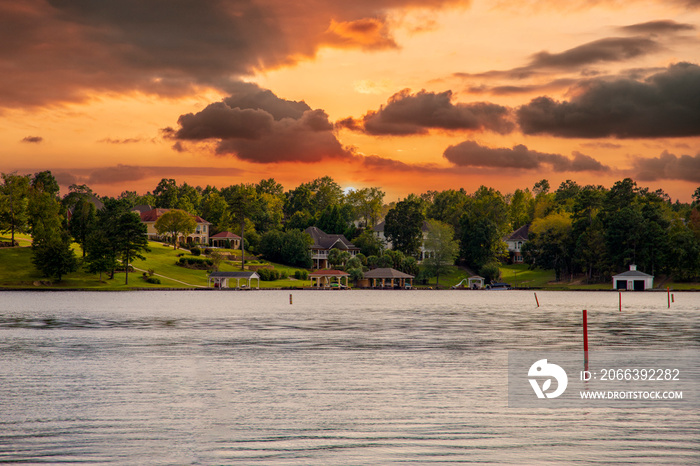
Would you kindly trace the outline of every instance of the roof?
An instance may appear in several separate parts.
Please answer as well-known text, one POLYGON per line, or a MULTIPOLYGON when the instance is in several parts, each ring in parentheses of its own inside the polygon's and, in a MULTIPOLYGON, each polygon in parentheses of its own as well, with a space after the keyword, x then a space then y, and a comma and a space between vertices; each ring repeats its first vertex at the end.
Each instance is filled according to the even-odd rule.
POLYGON ((401 272, 392 268, 377 268, 364 273, 364 278, 411 278, 415 276, 401 272))
POLYGON ((528 241, 529 230, 530 224, 526 224, 516 230, 509 236, 504 240, 509 241, 528 241))
POLYGON ((310 273, 309 276, 350 276, 347 272, 339 270, 331 269, 324 269, 320 270, 316 270, 310 273))
POLYGON ((312 226, 303 231, 310 235, 315 243, 310 247, 313 249, 330 249, 334 248, 343 249, 354 249, 359 250, 359 248, 354 245, 342 234, 327 234, 317 227, 312 226))
POLYGON ((637 277, 644 278, 653 277, 653 276, 642 272, 637 270, 637 266, 634 264, 629 265, 630 270, 613 276, 613 278, 622 277, 637 277))
MULTIPOLYGON (((140 215, 142 222, 155 222, 161 216, 174 209, 156 208, 146 212, 142 212, 140 215)), ((201 218, 201 217, 189 214, 195 219, 196 223, 201 224, 211 224, 211 223, 201 218)))
POLYGON ((249 272, 242 271, 238 272, 213 272, 209 274, 209 278, 243 278, 247 279, 252 278, 258 278, 259 280, 259 275, 255 272, 249 272))
POLYGON ((652 277, 652 275, 647 274, 640 271, 627 271, 613 276, 613 278, 622 277, 652 277))
POLYGON ((224 231, 211 236, 210 237, 210 238, 215 239, 241 239, 241 237, 233 233, 226 231, 224 231))
POLYGON ((471 280, 485 280, 485 278, 477 275, 476 275, 468 277, 471 280))
POLYGON ((153 210, 153 207, 149 205, 138 205, 134 207, 133 206, 132 211, 135 211, 140 213, 140 214, 153 210))

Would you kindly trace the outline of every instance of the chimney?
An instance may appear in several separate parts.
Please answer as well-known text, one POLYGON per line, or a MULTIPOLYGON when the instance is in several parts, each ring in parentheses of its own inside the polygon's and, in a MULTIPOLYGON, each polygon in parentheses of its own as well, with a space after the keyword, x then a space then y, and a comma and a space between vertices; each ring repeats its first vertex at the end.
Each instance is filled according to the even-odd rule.
POLYGON ((634 264, 629 265, 630 271, 635 271, 637 270, 637 266, 634 264))

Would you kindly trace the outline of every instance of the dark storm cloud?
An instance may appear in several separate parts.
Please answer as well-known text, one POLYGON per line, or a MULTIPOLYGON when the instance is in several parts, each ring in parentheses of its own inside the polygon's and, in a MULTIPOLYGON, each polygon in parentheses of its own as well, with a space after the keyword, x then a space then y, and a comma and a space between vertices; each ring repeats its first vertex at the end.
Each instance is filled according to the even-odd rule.
POLYGON ((540 97, 517 109, 517 118, 523 132, 527 134, 549 134, 561 137, 595 138, 604 137, 631 138, 680 137, 700 135, 700 67, 686 62, 671 66, 663 72, 654 75, 641 82, 627 78, 614 80, 592 80, 583 85, 578 95, 570 101, 559 102, 547 97, 540 97))
POLYGON ((609 167, 602 164, 591 157, 577 152, 573 152, 573 158, 569 158, 559 154, 544 153, 531 150, 523 145, 517 145, 512 148, 491 148, 483 146, 474 141, 465 141, 461 143, 447 148, 443 155, 447 160, 457 166, 524 169, 530 170, 541 168, 543 164, 550 165, 554 171, 559 172, 569 171, 573 172, 590 171, 608 171, 609 167))
POLYGON ((557 68, 570 69, 601 62, 614 62, 626 60, 658 51, 662 48, 656 41, 644 37, 633 37, 629 38, 606 38, 598 40, 558 53, 553 54, 545 51, 535 54, 529 66, 531 68, 557 68))
POLYGON ((43 137, 37 136, 27 136, 22 139, 21 142, 26 143, 32 143, 37 144, 43 142, 43 137))
POLYGON ((423 90, 413 95, 406 89, 390 97, 386 106, 382 106, 378 111, 369 111, 360 121, 350 118, 337 122, 338 126, 375 135, 402 135, 425 134, 430 129, 455 130, 489 130, 504 134, 512 131, 514 126, 510 119, 510 111, 505 107, 495 104, 482 102, 474 103, 452 103, 452 92, 433 93, 423 90))
POLYGON ((199 86, 210 86, 227 91, 230 84, 258 70, 291 64, 305 57, 313 57, 321 45, 349 48, 384 48, 396 46, 384 14, 387 9, 421 7, 436 9, 453 4, 468 3, 462 0, 358 0, 350 2, 267 0, 131 0, 109 1, 77 0, 0 0, 0 68, 21 71, 0 73, 0 107, 37 106, 52 102, 81 101, 94 92, 142 92, 168 96, 180 96, 199 86))
POLYGON ((467 88, 467 92, 475 94, 487 93, 495 95, 512 95, 539 92, 548 92, 555 91, 567 88, 579 82, 579 80, 570 78, 560 78, 544 84, 518 85, 506 85, 494 86, 480 85, 467 88))
POLYGON ((533 54, 528 65, 507 70, 496 70, 480 73, 455 73, 454 77, 467 78, 512 79, 518 80, 533 77, 551 69, 574 71, 579 71, 586 66, 604 62, 618 62, 657 52, 664 49, 659 43, 647 37, 613 37, 594 41, 557 53, 552 53, 545 51, 533 54))
MULTIPOLYGON (((352 157, 352 153, 341 145, 335 135, 327 114, 322 109, 312 109, 305 103, 281 99, 268 90, 264 90, 252 84, 237 85, 237 92, 221 102, 211 104, 196 114, 191 113, 180 116, 178 120, 179 129, 164 129, 165 136, 179 141, 215 141, 217 153, 234 155, 241 159, 258 163, 270 163, 282 161, 314 162, 327 158, 352 157)), ((176 150, 184 150, 183 144, 179 144, 176 150)))
POLYGON ((636 178, 642 181, 655 181, 664 179, 671 180, 680 180, 700 183, 700 153, 694 156, 686 155, 677 156, 665 151, 659 157, 653 158, 646 158, 638 157, 633 160, 633 165, 636 178))
POLYGON ((691 31, 696 29, 694 25, 681 23, 676 22, 672 20, 656 20, 658 21, 653 21, 625 26, 618 28, 621 32, 628 32, 634 34, 663 34, 680 32, 685 31, 691 31))

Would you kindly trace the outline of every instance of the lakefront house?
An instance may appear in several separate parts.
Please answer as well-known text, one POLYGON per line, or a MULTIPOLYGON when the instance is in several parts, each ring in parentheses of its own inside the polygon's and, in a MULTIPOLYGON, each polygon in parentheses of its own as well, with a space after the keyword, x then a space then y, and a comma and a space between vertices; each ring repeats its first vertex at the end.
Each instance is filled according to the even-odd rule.
MULTIPOLYGON (((192 215, 196 223, 195 231, 184 238, 184 243, 189 245, 200 244, 209 245, 209 235, 211 223, 198 216, 192 215)), ((161 238, 155 228, 156 221, 164 214, 170 211, 172 209, 156 208, 149 211, 143 212, 140 215, 141 221, 147 226, 147 235, 149 240, 156 240, 161 238)))
POLYGON ((313 263, 313 268, 318 269, 324 269, 329 267, 328 256, 330 250, 335 249, 346 251, 353 257, 360 252, 360 249, 354 245, 342 234, 328 234, 324 232, 317 227, 309 227, 304 231, 312 237, 314 243, 310 246, 313 263))

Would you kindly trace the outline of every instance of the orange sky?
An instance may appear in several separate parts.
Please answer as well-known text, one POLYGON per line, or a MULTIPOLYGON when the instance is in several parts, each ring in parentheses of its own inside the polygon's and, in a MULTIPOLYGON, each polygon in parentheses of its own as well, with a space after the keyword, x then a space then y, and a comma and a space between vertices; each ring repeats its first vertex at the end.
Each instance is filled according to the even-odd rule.
POLYGON ((608 186, 625 176, 687 202, 700 181, 700 0, 559 1, 357 0, 351 2, 263 0, 169 2, 165 0, 108 2, 44 0, 0 1, 0 125, 0 171, 29 173, 50 168, 62 184, 86 183, 100 194, 116 195, 124 190, 149 191, 164 177, 196 185, 225 185, 274 177, 288 189, 319 176, 330 175, 344 187, 383 186, 389 202, 412 192, 464 187, 470 193, 483 183, 508 193, 546 177, 554 188, 565 179, 608 186))

